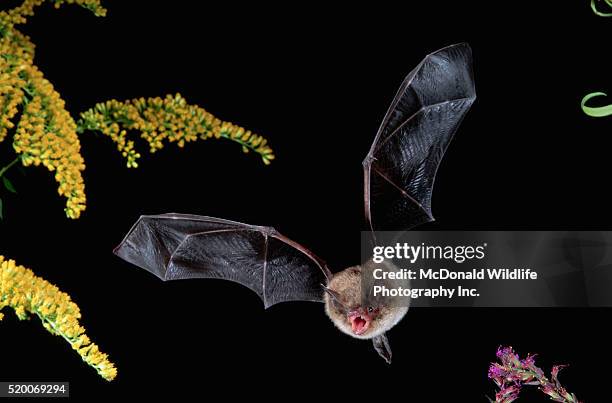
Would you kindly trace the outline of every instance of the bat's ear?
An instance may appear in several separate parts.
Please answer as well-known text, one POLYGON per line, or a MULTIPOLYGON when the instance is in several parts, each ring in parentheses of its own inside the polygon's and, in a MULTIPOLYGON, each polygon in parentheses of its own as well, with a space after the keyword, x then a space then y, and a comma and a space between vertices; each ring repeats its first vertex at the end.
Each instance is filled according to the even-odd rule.
POLYGON ((332 302, 337 309, 342 311, 344 312, 348 312, 348 309, 341 300, 339 293, 326 286, 322 284, 323 285, 321 285, 324 291, 329 295, 332 302))
POLYGON ((384 359, 387 364, 391 364, 392 352, 387 338, 385 332, 383 334, 372 339, 374 348, 379 355, 384 359))

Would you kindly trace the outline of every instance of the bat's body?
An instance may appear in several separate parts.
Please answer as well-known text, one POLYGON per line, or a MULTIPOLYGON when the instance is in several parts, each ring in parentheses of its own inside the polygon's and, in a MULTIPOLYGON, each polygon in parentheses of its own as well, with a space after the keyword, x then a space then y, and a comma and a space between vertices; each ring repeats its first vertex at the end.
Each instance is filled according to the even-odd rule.
MULTIPOLYGON (((250 225, 217 218, 176 214, 141 216, 115 251, 118 256, 149 271, 164 280, 199 278, 218 278, 237 282, 257 293, 266 307, 285 301, 324 301, 326 314, 342 332, 360 339, 371 339, 376 350, 387 362, 391 362, 391 351, 385 333, 403 318, 408 308, 372 298, 369 291, 362 289, 361 272, 375 263, 369 262, 332 274, 323 261, 306 248, 280 234, 273 228, 250 225)), ((371 229, 407 229, 432 220, 431 195, 437 168, 451 139, 475 98, 471 66, 471 51, 468 45, 460 44, 447 47, 429 55, 405 78, 386 115, 364 163, 365 216, 371 229)))

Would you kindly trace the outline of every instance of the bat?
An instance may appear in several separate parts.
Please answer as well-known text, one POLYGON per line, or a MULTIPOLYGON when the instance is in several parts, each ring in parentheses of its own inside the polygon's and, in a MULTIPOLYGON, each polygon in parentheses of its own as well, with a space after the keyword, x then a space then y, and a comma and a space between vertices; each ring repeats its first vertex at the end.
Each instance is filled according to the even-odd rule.
MULTIPOLYGON (((406 315, 409 307, 392 305, 373 297, 361 289, 362 272, 372 269, 372 260, 333 274, 322 259, 303 246, 289 239, 271 227, 250 225, 218 218, 173 213, 141 216, 114 251, 121 258, 154 274, 163 280, 213 278, 233 281, 249 288, 262 299, 265 309, 279 302, 296 301, 324 302, 326 314, 341 332, 359 339, 371 339, 375 350, 387 363, 391 363, 392 353, 386 333, 406 315)), ((432 220, 431 199, 435 176, 441 160, 451 140, 476 97, 473 78, 471 48, 463 43, 444 48, 428 55, 407 75, 394 98, 383 120, 368 154, 363 162, 365 219, 370 229, 409 229, 432 220)))

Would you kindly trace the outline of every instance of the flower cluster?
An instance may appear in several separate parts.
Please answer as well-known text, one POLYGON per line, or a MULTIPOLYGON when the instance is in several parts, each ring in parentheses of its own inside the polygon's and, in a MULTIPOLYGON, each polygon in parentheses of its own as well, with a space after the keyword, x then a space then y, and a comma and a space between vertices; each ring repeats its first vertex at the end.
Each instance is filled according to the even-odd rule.
MULTIPOLYGON (((137 167, 137 160, 140 156, 134 148, 134 142, 127 138, 128 130, 140 131, 141 135, 149 144, 152 153, 161 148, 164 141, 175 142, 182 148, 186 142, 209 138, 225 138, 240 144, 245 152, 252 151, 260 155, 266 165, 274 159, 274 154, 264 138, 231 123, 221 121, 200 107, 190 105, 179 95, 162 98, 137 99, 123 102, 113 100, 98 104, 93 108, 81 114, 81 118, 77 124, 66 109, 65 104, 59 94, 34 64, 34 46, 27 36, 18 31, 15 26, 24 23, 45 0, 23 0, 21 5, 7 11, 0 11, 0 143, 6 138, 10 131, 14 132, 13 147, 18 156, 18 160, 25 166, 43 166, 54 173, 58 186, 58 194, 66 198, 66 215, 71 218, 78 218, 86 206, 85 188, 82 175, 85 165, 81 155, 78 134, 86 130, 97 130, 109 136, 126 159, 128 167, 137 167)), ((65 3, 77 4, 90 10, 97 16, 103 16, 107 13, 98 0, 47 0, 57 7, 65 3)), ((0 170, 1 177, 13 162, 0 170)), ((4 183, 10 183, 7 178, 3 177, 4 183)))
MULTIPOLYGON (((34 15, 34 9, 47 1, 47 0, 23 0, 20 6, 11 9, 7 11, 0 11, 0 36, 5 36, 13 30, 14 26, 26 23, 28 17, 34 15)), ((66 3, 71 4, 75 4, 88 9, 93 12, 96 16, 106 16, 106 9, 101 5, 100 0, 49 0, 53 5, 57 8, 66 3)))
POLYGON ((0 38, 0 143, 4 140, 8 131, 14 127, 12 120, 18 112, 18 107, 23 101, 24 93, 22 89, 26 83, 21 73, 23 69, 23 61, 32 58, 29 48, 23 45, 29 44, 28 39, 20 35, 15 40, 11 41, 0 38))
POLYGON ((118 149, 127 160, 127 167, 138 167, 137 160, 141 155, 134 149, 134 141, 126 139, 128 131, 140 131, 140 137, 147 141, 151 154, 163 147, 164 141, 173 142, 182 148, 186 143, 199 139, 203 140, 211 138, 225 138, 240 144, 245 152, 253 151, 260 155, 265 164, 269 164, 274 158, 273 152, 264 138, 229 122, 223 122, 199 106, 191 105, 179 94, 168 95, 164 98, 157 97, 148 99, 142 98, 125 101, 110 100, 106 102, 97 104, 91 109, 82 113, 78 125, 78 131, 91 130, 98 131, 110 137, 116 144, 118 149))
POLYGON ((81 316, 79 307, 71 300, 70 296, 45 280, 34 275, 32 271, 22 266, 17 266, 13 260, 6 260, 0 254, 0 310, 7 306, 14 310, 19 319, 23 320, 32 315, 38 316, 47 330, 53 334, 63 337, 82 358, 86 363, 94 368, 106 380, 113 380, 117 374, 115 366, 108 360, 108 356, 100 351, 97 345, 92 342, 85 333, 85 329, 78 323, 81 316))
POLYGON ((85 208, 85 192, 82 172, 85 168, 84 161, 80 153, 80 143, 76 133, 76 124, 64 107, 64 102, 50 84, 34 66, 29 66, 26 76, 33 89, 31 97, 23 107, 23 111, 13 138, 13 147, 20 156, 23 166, 36 165, 43 165, 50 171, 55 172, 55 179, 59 183, 58 194, 67 198, 65 211, 68 217, 77 219, 85 208))
MULTIPOLYGON (((23 0, 21 5, 6 11, 0 12, 0 16, 2 17, 2 21, 12 25, 17 25, 27 23, 27 17, 34 15, 34 9, 48 1, 46 0, 23 0)), ((57 8, 64 4, 75 4, 90 10, 97 16, 106 16, 106 9, 101 4, 101 0, 47 0, 57 8)))
POLYGON ((500 347, 497 352, 497 357, 500 362, 491 364, 489 368, 488 377, 493 380, 500 390, 496 395, 495 403, 511 403, 517 399, 523 385, 531 385, 538 386, 541 391, 550 397, 550 399, 557 402, 574 403, 581 403, 574 394, 568 392, 560 383, 558 379, 558 372, 565 366, 553 366, 550 380, 545 376, 543 371, 535 365, 535 356, 529 354, 525 359, 521 360, 511 347, 500 347))
MULTIPOLYGON (((13 139, 13 147, 24 166, 35 165, 42 165, 55 174, 55 179, 59 184, 58 193, 67 199, 65 211, 69 218, 78 218, 85 207, 85 196, 82 172, 85 167, 80 151, 80 144, 76 131, 76 124, 66 109, 64 103, 59 94, 34 64, 34 46, 27 36, 18 31, 14 26, 26 22, 27 17, 33 15, 35 7, 42 4, 45 0, 24 0, 21 5, 10 10, 0 12, 0 142, 5 139, 9 130, 16 127, 13 139), (13 122, 21 108, 21 114, 17 123, 13 122)), ((90 9, 97 15, 104 15, 105 11, 98 0, 53 0, 55 7, 65 3, 74 3, 90 9)))

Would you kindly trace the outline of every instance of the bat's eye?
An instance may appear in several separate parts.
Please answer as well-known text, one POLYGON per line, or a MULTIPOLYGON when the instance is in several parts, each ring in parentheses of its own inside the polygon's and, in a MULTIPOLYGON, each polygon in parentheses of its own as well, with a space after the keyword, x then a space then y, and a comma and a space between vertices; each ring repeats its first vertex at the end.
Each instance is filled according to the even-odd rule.
POLYGON ((370 306, 368 308, 367 307, 368 313, 372 313, 374 310, 375 309, 371 306, 370 306))

